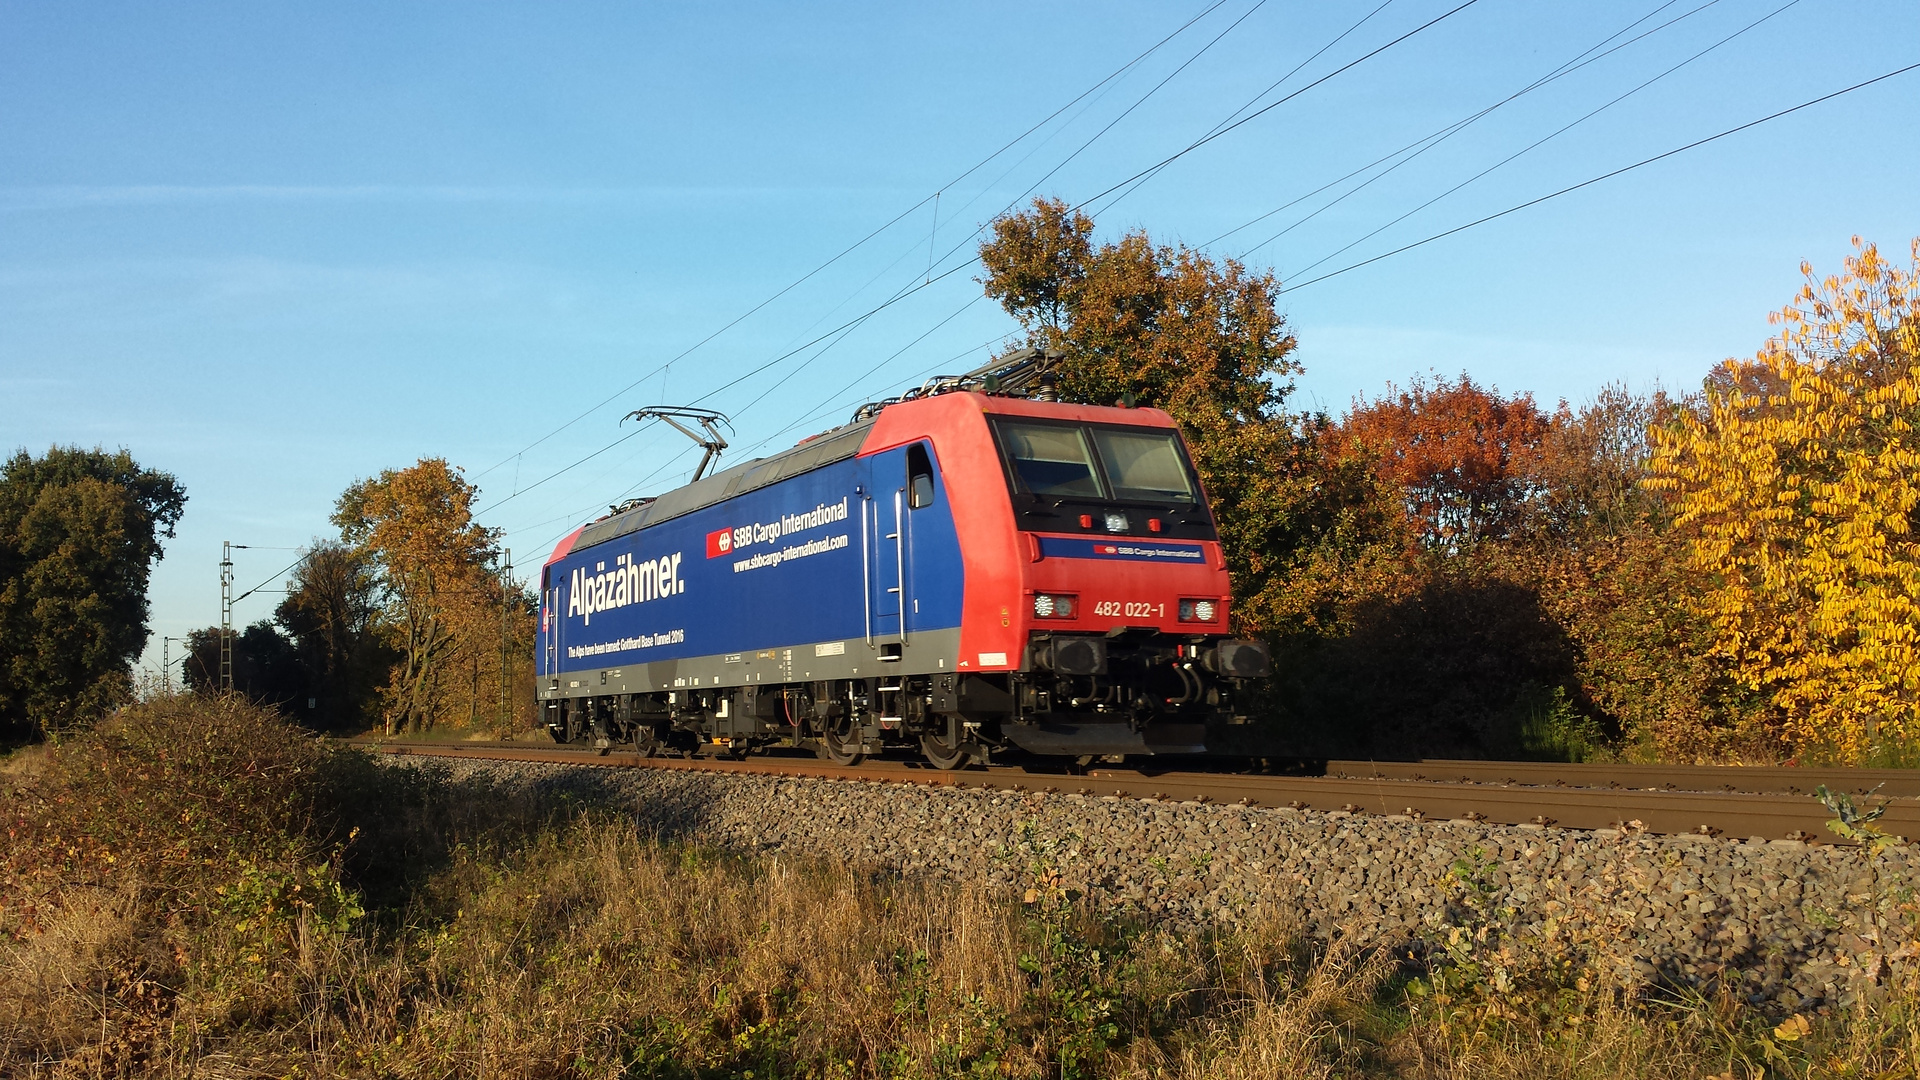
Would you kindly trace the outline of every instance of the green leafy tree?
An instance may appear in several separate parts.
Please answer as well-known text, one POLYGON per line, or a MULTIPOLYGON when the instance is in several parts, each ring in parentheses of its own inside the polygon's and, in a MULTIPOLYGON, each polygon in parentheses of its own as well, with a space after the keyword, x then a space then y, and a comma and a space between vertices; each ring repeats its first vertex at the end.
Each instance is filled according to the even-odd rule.
MULTIPOLYGON (((271 620, 262 619, 235 633, 232 644, 232 688, 253 702, 275 708, 296 719, 305 718, 308 678, 294 644, 271 620)), ((187 633, 187 654, 183 662, 183 678, 188 690, 208 695, 220 690, 220 627, 208 627, 187 633)))
POLYGON ((1059 390, 1067 400, 1099 404, 1131 401, 1163 409, 1181 426, 1213 505, 1240 602, 1239 617, 1245 629, 1266 629, 1284 606, 1278 596, 1299 553, 1343 517, 1343 509, 1328 500, 1349 489, 1320 482, 1303 419, 1287 412, 1296 343, 1275 303, 1280 283, 1269 273, 1253 273, 1234 260, 1219 260, 1183 245, 1155 245, 1144 231, 1130 232, 1112 243, 1095 244, 1092 221, 1060 201, 1039 199, 1027 210, 997 219, 981 251, 985 290, 1023 325, 1028 343, 1064 353, 1059 390))
POLYGON ((377 718, 379 692, 395 659, 380 623, 382 594, 377 562, 370 552, 337 542, 319 542, 312 547, 294 570, 286 598, 276 610, 275 619, 291 638, 306 679, 306 692, 316 703, 308 720, 320 728, 358 729, 377 718))
POLYGON ((54 446, 41 458, 20 450, 0 467, 0 724, 18 736, 87 725, 129 695, 131 665, 147 644, 148 578, 185 506, 185 491, 173 475, 141 468, 128 453, 54 446))

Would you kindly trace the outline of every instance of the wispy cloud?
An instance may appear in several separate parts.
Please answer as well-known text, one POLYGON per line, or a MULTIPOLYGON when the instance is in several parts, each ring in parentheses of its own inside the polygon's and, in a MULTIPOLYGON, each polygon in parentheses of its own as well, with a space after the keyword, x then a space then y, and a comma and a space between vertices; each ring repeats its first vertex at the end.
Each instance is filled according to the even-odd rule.
POLYGON ((800 195, 875 194, 877 189, 791 185, 659 185, 607 187, 475 186, 441 185, 272 185, 266 184, 160 185, 69 185, 0 187, 0 212, 44 211, 96 207, 244 203, 375 203, 593 205, 681 203, 721 200, 778 200, 800 195))

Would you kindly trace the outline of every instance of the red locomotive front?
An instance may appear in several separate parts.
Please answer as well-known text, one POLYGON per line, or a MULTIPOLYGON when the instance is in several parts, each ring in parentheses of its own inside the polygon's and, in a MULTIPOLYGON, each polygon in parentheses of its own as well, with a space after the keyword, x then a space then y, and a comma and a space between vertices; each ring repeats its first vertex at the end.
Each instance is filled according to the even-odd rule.
POLYGON ((965 719, 974 740, 1010 743, 1032 752, 1086 757, 1202 751, 1206 723, 1238 721, 1231 693, 1245 680, 1269 673, 1264 643, 1228 638, 1231 592, 1214 520, 1175 423, 1157 409, 1087 406, 972 391, 939 394, 889 406, 879 416, 868 449, 931 438, 950 494, 964 571, 963 619, 953 683, 979 702, 965 719))

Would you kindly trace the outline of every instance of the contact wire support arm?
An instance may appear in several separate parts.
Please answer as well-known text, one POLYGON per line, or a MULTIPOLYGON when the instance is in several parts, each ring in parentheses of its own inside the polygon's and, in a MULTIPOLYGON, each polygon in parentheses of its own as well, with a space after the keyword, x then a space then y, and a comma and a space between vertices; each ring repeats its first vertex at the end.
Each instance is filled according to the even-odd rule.
POLYGON ((723 426, 730 433, 733 429, 729 418, 718 411, 693 407, 669 406, 656 406, 636 410, 628 414, 623 420, 659 419, 685 435, 705 451, 689 482, 696 482, 706 475, 708 468, 729 445, 720 430, 723 426), (690 421, 701 429, 696 431, 681 421, 690 421))

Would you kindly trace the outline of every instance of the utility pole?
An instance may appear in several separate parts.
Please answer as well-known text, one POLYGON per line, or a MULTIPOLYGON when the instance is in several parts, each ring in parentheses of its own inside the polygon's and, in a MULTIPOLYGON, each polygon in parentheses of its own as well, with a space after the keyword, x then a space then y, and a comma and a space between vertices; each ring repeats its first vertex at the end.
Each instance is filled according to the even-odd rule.
POLYGON ((163 680, 166 691, 170 696, 174 690, 171 677, 170 644, 173 640, 185 640, 183 639, 163 636, 163 680))
POLYGON ((221 600, 220 662, 219 687, 221 691, 231 691, 233 686, 231 610, 232 606, 233 565, 231 556, 234 545, 229 541, 223 541, 223 554, 220 566, 221 600))
POLYGON ((513 586, 513 574, 510 549, 502 549, 504 570, 501 581, 502 593, 501 647, 500 668, 500 730, 504 733, 511 731, 512 722, 511 699, 511 609, 513 586))

